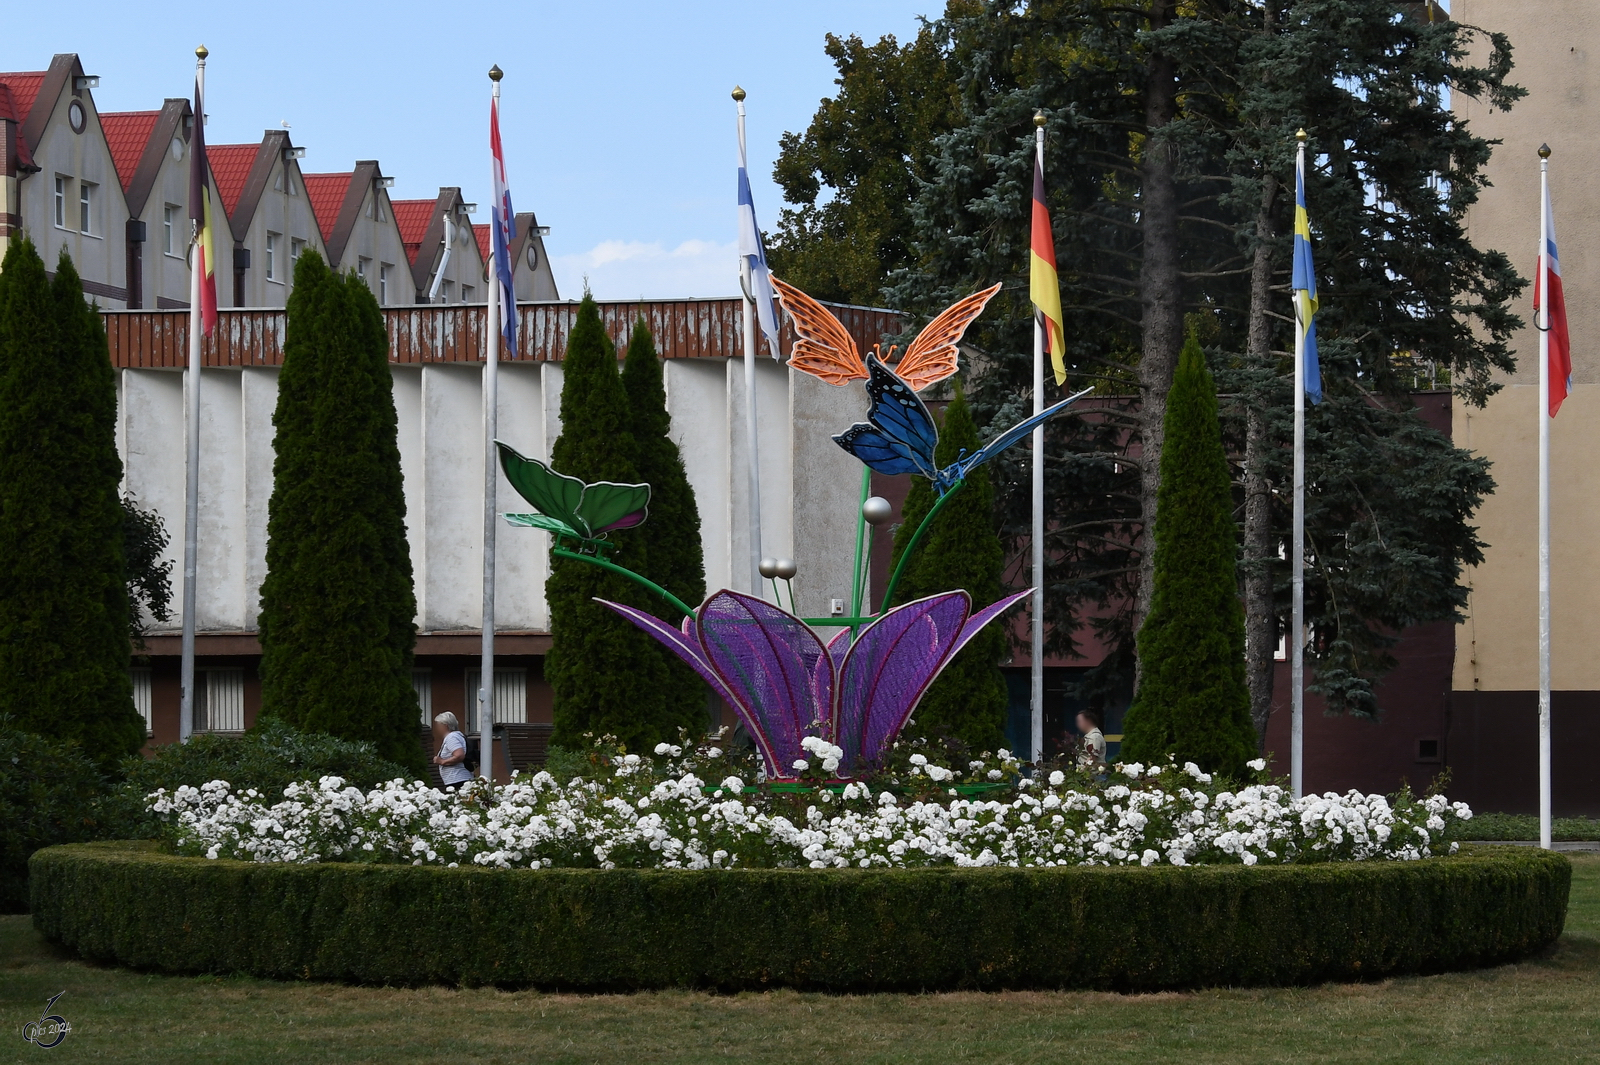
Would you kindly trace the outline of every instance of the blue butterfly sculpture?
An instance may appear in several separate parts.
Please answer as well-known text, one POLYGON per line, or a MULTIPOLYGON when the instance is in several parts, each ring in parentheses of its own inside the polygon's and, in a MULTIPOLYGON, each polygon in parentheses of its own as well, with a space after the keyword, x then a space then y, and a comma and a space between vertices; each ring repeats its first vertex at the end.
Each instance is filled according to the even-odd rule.
POLYGON ((940 497, 964 480, 971 471, 1024 438, 1034 427, 1060 412, 1093 389, 1085 389, 1010 428, 970 455, 964 454, 942 470, 935 462, 938 428, 924 402, 910 386, 885 365, 873 352, 865 356, 869 375, 867 386, 870 402, 867 423, 857 423, 832 439, 873 470, 888 475, 914 472, 929 479, 940 497))

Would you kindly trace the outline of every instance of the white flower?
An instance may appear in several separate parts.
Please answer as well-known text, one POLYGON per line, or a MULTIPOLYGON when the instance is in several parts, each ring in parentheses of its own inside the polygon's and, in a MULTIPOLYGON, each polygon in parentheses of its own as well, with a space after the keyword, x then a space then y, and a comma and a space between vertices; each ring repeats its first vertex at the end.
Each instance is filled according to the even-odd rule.
POLYGON ((659 756, 667 754, 671 749, 671 745, 665 742, 659 742, 654 749, 654 753, 659 756))
POLYGON ((1254 771, 1263 771, 1266 767, 1266 759, 1258 758, 1249 761, 1245 764, 1254 771))
POLYGON ((809 766, 808 760, 803 759, 796 759, 792 764, 792 768, 797 771, 805 771, 809 766))
POLYGON ((712 747, 707 749, 705 753, 707 758, 714 759, 720 758, 723 752, 719 747, 712 747))
POLYGON ((919 753, 910 756, 909 760, 910 764, 918 766, 923 766, 927 764, 927 757, 919 753))
POLYGON ((1059 770, 1055 770, 1049 776, 1049 782, 1051 786, 1058 787, 1064 783, 1065 779, 1064 773, 1059 770))
POLYGON ((838 758, 829 756, 823 759, 822 764, 823 771, 832 772, 838 770, 840 763, 838 758))

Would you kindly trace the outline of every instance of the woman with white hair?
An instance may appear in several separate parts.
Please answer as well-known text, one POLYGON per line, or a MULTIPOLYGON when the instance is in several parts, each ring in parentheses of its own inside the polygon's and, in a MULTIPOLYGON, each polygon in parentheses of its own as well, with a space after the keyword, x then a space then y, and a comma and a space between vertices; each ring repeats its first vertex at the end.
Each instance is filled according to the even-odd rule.
POLYGON ((450 712, 442 712, 433 718, 435 734, 444 733, 440 748, 432 763, 440 767, 441 778, 446 791, 453 791, 472 779, 472 774, 465 766, 467 748, 466 741, 455 715, 450 712))

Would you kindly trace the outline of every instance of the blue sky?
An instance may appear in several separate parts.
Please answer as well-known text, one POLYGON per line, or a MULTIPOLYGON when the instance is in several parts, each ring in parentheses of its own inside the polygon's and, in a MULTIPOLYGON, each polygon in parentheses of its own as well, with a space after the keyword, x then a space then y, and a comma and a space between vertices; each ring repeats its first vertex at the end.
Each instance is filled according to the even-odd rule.
POLYGON ((79 52, 87 72, 102 78, 94 97, 101 110, 144 110, 192 92, 193 46, 208 46, 208 142, 258 142, 262 131, 288 121, 308 172, 349 170, 356 159, 378 158, 397 198, 433 197, 440 185, 460 185, 488 220, 487 69, 497 62, 505 71, 502 118, 514 204, 553 229, 547 241, 563 296, 580 295, 585 276, 600 299, 733 294, 736 145, 733 84, 746 88, 750 163, 759 220, 771 228, 781 199, 769 176, 782 131, 804 129, 820 98, 833 93, 833 66, 823 52, 823 34, 911 37, 919 14, 938 15, 943 0, 804 0, 792 4, 711 2, 511 3, 447 7, 414 3, 135 4, 91 1, 61 7, 47 3, 19 4, 6 15, 0 70, 43 70, 54 52, 79 52))

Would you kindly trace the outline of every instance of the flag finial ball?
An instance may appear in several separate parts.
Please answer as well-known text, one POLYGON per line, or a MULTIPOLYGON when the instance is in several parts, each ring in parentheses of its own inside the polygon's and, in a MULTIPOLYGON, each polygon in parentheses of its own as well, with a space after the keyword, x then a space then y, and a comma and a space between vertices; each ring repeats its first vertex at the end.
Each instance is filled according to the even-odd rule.
POLYGON ((1045 126, 1046 122, 1046 117, 1045 113, 1042 109, 1037 111, 1034 116, 1034 122, 1035 126, 1041 128, 1045 126))
POLYGON ((745 99, 747 94, 740 86, 736 85, 733 90, 731 96, 736 101, 741 102, 745 99))
POLYGON ((488 73, 489 78, 495 82, 499 82, 503 77, 503 72, 497 65, 493 65, 490 69, 488 73))
POLYGON ((1297 141, 1304 143, 1308 140, 1308 136, 1305 130, 1302 128, 1297 131, 1296 136, 1297 141))
POLYGON ((1540 147, 1537 152, 1541 159, 1548 159, 1551 154, 1551 149, 1547 143, 1540 145, 1540 147))
POLYGON ((195 54, 199 59, 204 60, 208 57, 209 53, 208 49, 202 44, 195 49, 195 54))

